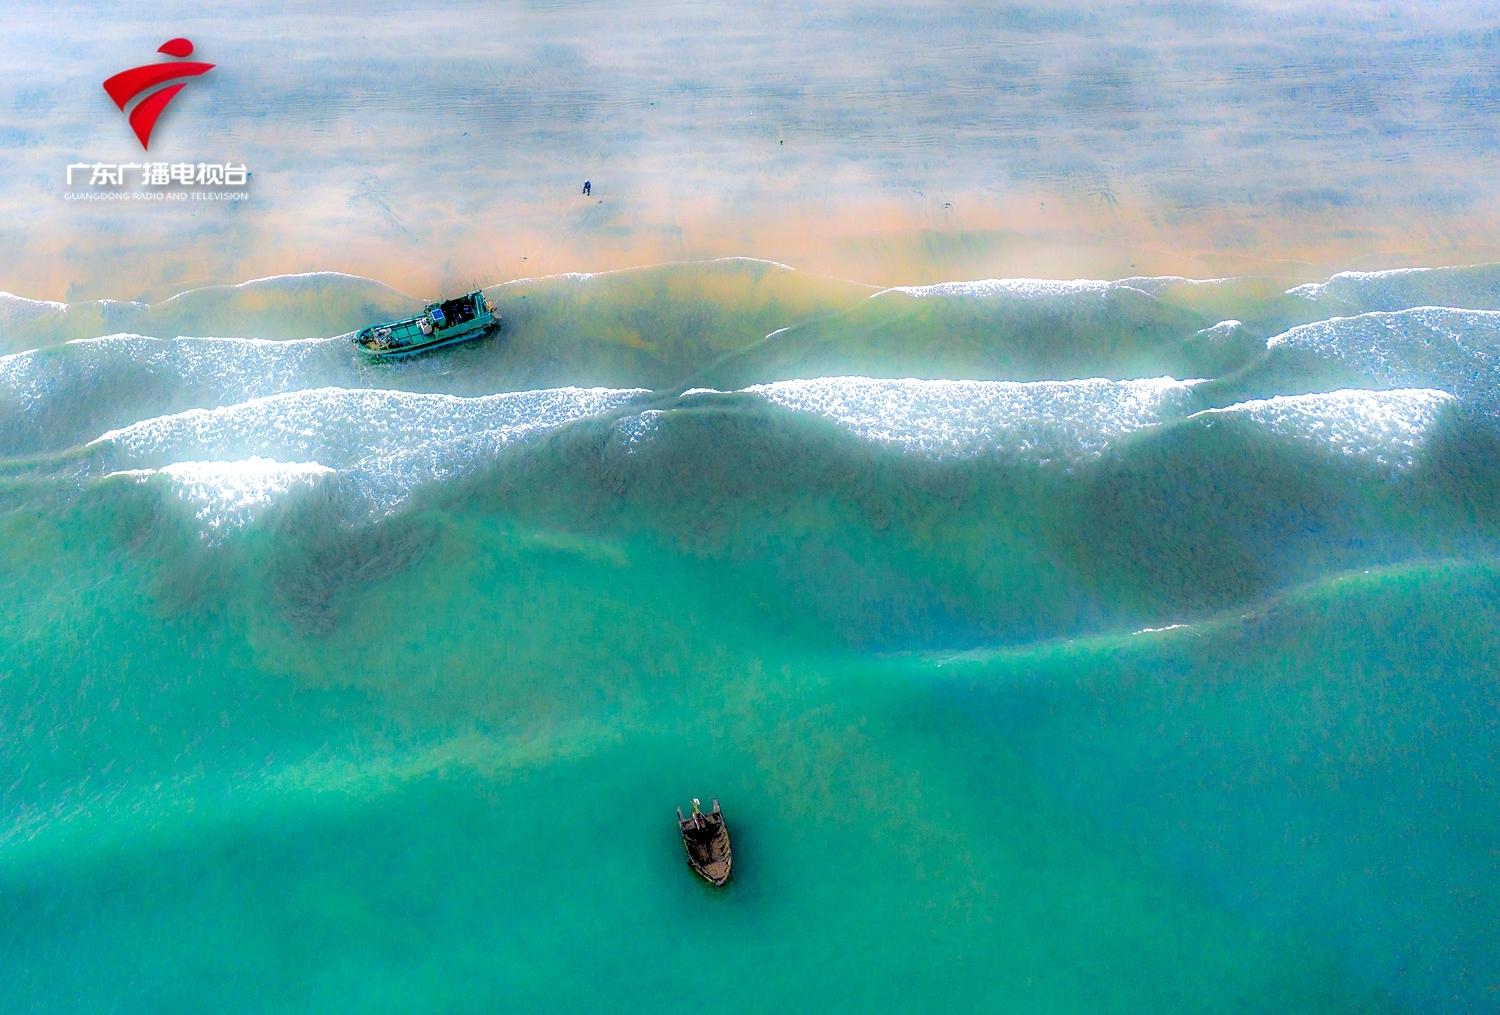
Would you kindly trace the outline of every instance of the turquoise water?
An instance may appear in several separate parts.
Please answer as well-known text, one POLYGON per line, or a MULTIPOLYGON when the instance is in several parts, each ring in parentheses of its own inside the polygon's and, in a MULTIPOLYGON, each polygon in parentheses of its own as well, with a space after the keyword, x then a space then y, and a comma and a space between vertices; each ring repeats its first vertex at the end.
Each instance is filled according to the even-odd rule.
POLYGON ((37 1011, 652 1009, 692 992, 738 1010, 1481 1010, 1495 1003, 1497 736, 1500 267, 1345 276, 1287 292, 1254 280, 982 283, 883 291, 743 259, 521 281, 488 290, 510 324, 503 336, 398 366, 361 364, 340 332, 411 304, 402 294, 348 275, 290 277, 191 293, 159 306, 0 304, 0 642, 0 1009, 37 1011), (722 800, 736 840, 735 880, 718 893, 683 865, 671 811, 694 795, 722 800))

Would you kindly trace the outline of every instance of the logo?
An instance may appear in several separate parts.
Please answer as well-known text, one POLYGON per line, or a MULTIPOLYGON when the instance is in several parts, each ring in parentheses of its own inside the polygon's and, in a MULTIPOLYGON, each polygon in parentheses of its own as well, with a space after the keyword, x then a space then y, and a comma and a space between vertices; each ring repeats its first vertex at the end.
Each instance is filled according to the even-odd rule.
POLYGON ((118 73, 103 81, 103 88, 123 113, 131 101, 147 92, 128 115, 128 122, 145 150, 149 150, 149 138, 158 119, 177 94, 186 86, 186 81, 151 91, 158 86, 175 79, 199 76, 214 68, 214 64, 186 60, 194 51, 193 43, 185 38, 173 38, 162 44, 157 51, 178 59, 176 61, 138 66, 118 73))
MULTIPOLYGON (((249 198, 251 172, 244 163, 235 161, 181 162, 126 162, 77 161, 66 165, 64 201, 157 201, 167 203, 195 201, 241 201, 249 198)), ((157 51, 173 59, 139 66, 116 73, 103 82, 104 91, 125 116, 144 150, 149 150, 151 136, 159 118, 187 83, 183 79, 200 76, 215 68, 213 64, 188 60, 195 50, 190 39, 178 37, 164 42, 157 51)))

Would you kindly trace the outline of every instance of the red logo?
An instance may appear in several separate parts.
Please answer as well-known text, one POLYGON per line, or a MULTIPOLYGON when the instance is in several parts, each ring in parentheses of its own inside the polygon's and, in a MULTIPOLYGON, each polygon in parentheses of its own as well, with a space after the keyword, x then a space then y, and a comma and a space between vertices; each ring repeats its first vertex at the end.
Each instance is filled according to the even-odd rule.
MULTIPOLYGON (((103 88, 122 112, 133 99, 170 80, 201 75, 212 69, 216 65, 182 59, 192 55, 194 46, 187 38, 174 38, 162 44, 157 51, 179 59, 178 61, 138 66, 118 73, 103 82, 103 88)), ((159 89, 145 96, 128 115, 128 121, 145 150, 149 148, 149 138, 157 120, 176 95, 187 85, 183 82, 159 89)))

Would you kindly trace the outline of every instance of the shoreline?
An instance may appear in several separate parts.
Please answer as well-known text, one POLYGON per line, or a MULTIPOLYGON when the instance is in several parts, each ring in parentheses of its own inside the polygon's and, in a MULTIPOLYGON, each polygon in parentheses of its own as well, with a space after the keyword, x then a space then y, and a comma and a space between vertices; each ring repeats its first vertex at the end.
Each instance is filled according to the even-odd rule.
POLYGON ((1393 211, 1380 223, 1313 215, 1256 224, 1237 221, 1228 207, 1185 219, 1165 208, 1140 213, 1063 203, 1033 195, 1024 202, 959 204, 934 211, 929 203, 879 200, 782 205, 732 214, 722 208, 673 208, 638 195, 555 202, 519 212, 496 209, 462 225, 439 219, 420 233, 407 228, 395 234, 364 217, 348 217, 328 230, 326 217, 273 206, 255 195, 234 203, 245 212, 184 238, 180 233, 202 202, 77 202, 97 227, 83 240, 80 228, 32 235, 0 289, 42 300, 161 300, 178 291, 277 275, 335 271, 376 279, 405 292, 434 292, 572 272, 594 273, 661 264, 747 257, 784 263, 801 272, 881 287, 991 278, 1257 277, 1291 286, 1341 272, 1500 262, 1500 215, 1418 223, 1393 211))

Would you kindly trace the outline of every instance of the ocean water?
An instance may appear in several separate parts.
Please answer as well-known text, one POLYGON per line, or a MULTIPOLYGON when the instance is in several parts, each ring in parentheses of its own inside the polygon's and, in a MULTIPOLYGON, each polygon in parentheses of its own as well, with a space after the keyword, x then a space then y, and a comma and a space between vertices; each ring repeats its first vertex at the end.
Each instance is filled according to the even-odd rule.
POLYGON ((502 335, 401 364, 361 363, 346 332, 417 301, 370 279, 318 273, 195 290, 155 303, 0 301, 0 959, 0 1009, 8 1011, 655 1010, 691 996, 724 1011, 1483 1011, 1497 1004, 1500 775, 1500 265, 1347 274, 1289 289, 1258 279, 991 280, 882 290, 746 258, 518 280, 487 290, 507 321, 502 335), (685 869, 672 812, 695 796, 722 801, 737 847, 734 881, 715 892, 685 869))

